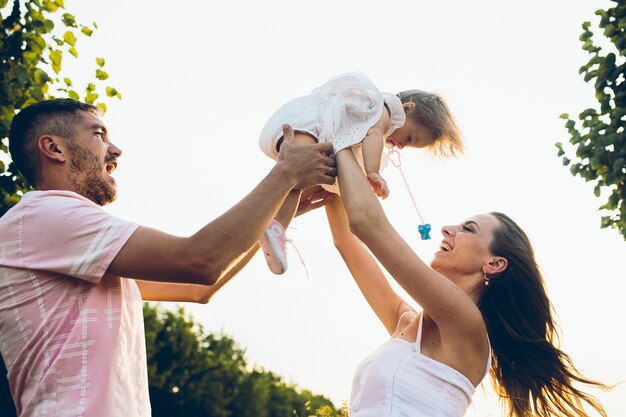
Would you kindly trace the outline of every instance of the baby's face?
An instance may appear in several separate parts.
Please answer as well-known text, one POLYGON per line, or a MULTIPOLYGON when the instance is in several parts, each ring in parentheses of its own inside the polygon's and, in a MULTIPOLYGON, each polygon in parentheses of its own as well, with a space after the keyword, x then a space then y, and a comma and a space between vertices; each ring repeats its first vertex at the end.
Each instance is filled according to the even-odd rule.
POLYGON ((424 148, 429 146, 435 142, 435 137, 424 127, 412 119, 408 118, 402 127, 398 128, 389 135, 387 139, 388 141, 392 141, 400 150, 405 147, 420 148, 424 148))

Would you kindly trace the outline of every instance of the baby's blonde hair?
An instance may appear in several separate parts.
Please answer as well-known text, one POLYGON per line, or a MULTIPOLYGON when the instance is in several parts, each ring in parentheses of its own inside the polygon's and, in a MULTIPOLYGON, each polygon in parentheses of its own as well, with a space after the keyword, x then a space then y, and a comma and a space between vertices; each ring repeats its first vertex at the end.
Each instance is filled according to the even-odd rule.
POLYGON ((397 94, 403 104, 410 102, 415 103, 415 108, 406 115, 428 130, 433 136, 435 140, 428 148, 434 155, 444 157, 454 157, 463 152, 463 147, 461 133, 444 99, 439 95, 421 90, 407 90, 397 94))

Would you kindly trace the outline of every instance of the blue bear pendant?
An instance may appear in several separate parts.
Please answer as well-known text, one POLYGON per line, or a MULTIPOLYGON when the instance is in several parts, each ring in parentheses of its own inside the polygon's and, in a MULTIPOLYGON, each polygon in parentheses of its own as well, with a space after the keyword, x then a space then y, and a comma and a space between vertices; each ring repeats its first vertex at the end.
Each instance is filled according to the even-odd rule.
POLYGON ((431 239, 429 234, 431 230, 431 225, 427 223, 427 224, 418 225, 418 230, 420 234, 421 240, 427 240, 431 239))

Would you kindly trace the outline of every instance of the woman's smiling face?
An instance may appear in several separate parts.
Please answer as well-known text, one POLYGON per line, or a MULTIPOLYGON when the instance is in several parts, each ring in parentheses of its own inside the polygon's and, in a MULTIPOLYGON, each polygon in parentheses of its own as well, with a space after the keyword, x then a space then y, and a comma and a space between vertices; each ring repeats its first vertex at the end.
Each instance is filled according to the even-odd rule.
POLYGON ((451 279, 458 275, 465 275, 480 272, 493 256, 489 248, 495 231, 500 226, 497 218, 489 214, 481 214, 470 218, 458 225, 443 226, 441 230, 443 237, 439 250, 435 253, 431 264, 432 268, 451 279))

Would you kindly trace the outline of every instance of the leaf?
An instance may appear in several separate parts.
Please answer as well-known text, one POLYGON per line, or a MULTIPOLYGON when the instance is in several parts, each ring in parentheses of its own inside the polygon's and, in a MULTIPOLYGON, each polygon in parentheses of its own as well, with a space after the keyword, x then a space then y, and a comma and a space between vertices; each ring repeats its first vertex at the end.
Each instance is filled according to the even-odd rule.
POLYGON ((96 104, 96 106, 100 111, 100 114, 103 115, 106 113, 107 109, 106 104, 104 103, 100 103, 96 104))
POLYGON ((44 10, 45 10, 52 13, 57 11, 58 7, 58 6, 55 2, 48 0, 44 0, 42 5, 44 10))
POLYGON ((583 119, 592 117, 597 115, 597 114, 596 110, 592 108, 588 108, 579 114, 579 119, 583 119))
POLYGON ((50 78, 46 72, 40 69, 36 69, 33 73, 33 78, 36 84, 43 84, 48 82, 49 80, 50 82, 50 78))
POLYGON ((69 98, 76 100, 78 100, 80 99, 79 95, 76 91, 72 90, 67 91, 69 98))
POLYGON ((65 13, 62 18, 62 21, 66 27, 76 27, 77 25, 74 16, 68 13, 65 13))
POLYGON ((78 54, 77 50, 73 47, 72 47, 68 49, 68 52, 75 57, 78 58, 78 54))
POLYGON ((88 104, 93 104, 95 101, 100 96, 96 93, 90 92, 88 92, 85 97, 85 102, 88 104))
POLYGON ((59 73, 61 69, 62 53, 60 50, 51 50, 49 57, 51 61, 51 65, 53 69, 57 75, 59 73))
POLYGON ((601 219, 601 228, 605 228, 610 227, 610 226, 612 223, 610 216, 603 216, 601 219))
POLYGON ((22 55, 24 59, 24 63, 30 65, 28 66, 35 65, 36 65, 39 59, 39 54, 33 52, 27 51, 25 51, 22 55))
POLYGON ((35 100, 40 101, 44 99, 44 95, 41 87, 37 86, 31 86, 28 91, 29 93, 35 100))
POLYGON ((613 210, 618 207, 617 206, 620 199, 620 197, 618 193, 617 193, 615 189, 614 191, 610 196, 608 200, 607 208, 610 210, 613 210))
POLYGON ((95 91, 96 89, 96 85, 92 83, 89 83, 86 88, 86 91, 91 92, 95 91))
POLYGON ((117 97, 118 99, 122 99, 121 93, 119 91, 112 87, 106 87, 106 92, 107 96, 112 97, 117 97))
POLYGON ((54 0, 55 3, 58 7, 62 8, 66 7, 64 5, 64 0, 54 0))
POLYGON ((84 26, 81 28, 81 32, 87 36, 91 36, 93 34, 93 30, 88 27, 84 26))
POLYGON ((50 33, 54 28, 54 23, 52 20, 46 19, 43 23, 44 32, 46 33, 50 33))
POLYGON ((15 67, 15 77, 20 87, 25 87, 28 82, 29 78, 27 69, 23 66, 19 65, 15 67))
POLYGON ((72 85, 72 83, 71 79, 66 77, 66 78, 63 79, 64 83, 69 87, 73 86, 72 85))
POLYGON ((36 51, 38 52, 46 48, 46 40, 41 36, 34 36, 31 41, 30 43, 31 49, 32 51, 36 51))
POLYGON ((106 72, 99 69, 96 69, 96 78, 100 80, 105 80, 109 78, 109 76, 106 72))
POLYGON ((63 36, 63 38, 67 44, 68 44, 73 47, 74 47, 76 42, 76 38, 72 31, 66 31, 63 36))
POLYGON ((98 57, 100 58, 96 58, 96 62, 99 67, 103 67, 105 64, 105 60, 106 59, 98 57))

